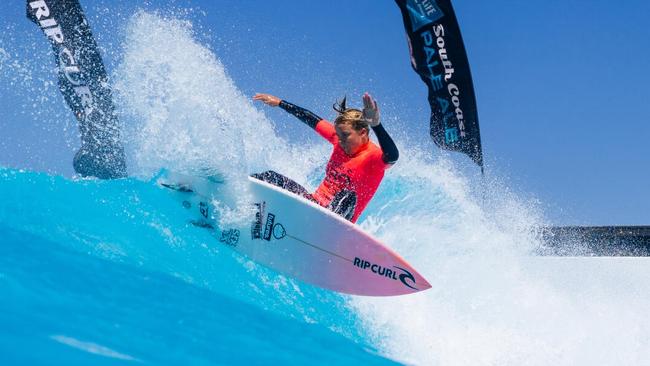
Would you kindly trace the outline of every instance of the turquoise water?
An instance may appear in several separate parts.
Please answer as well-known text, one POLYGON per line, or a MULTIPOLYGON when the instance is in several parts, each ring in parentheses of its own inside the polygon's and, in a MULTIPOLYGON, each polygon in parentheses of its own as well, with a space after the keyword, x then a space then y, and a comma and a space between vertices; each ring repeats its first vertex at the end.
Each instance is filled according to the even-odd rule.
POLYGON ((5 365, 41 364, 45 365, 149 363, 157 364, 306 364, 315 362, 323 364, 393 364, 376 352, 359 331, 358 320, 348 309, 342 296, 294 282, 258 266, 226 248, 222 248, 200 229, 186 223, 183 210, 168 193, 151 184, 131 179, 110 182, 73 181, 41 174, 3 169, 0 173, 0 196, 4 197, 0 210, 0 293, 4 300, 0 304, 0 349, 5 365))
MULTIPOLYGON (((341 365, 363 364, 472 365, 478 364, 529 365, 645 364, 650 358, 650 323, 645 311, 650 303, 650 267, 646 258, 564 258, 536 257, 522 251, 515 232, 498 232, 484 222, 478 246, 456 224, 447 228, 443 215, 434 224, 423 226, 422 197, 409 198, 390 178, 361 224, 408 258, 430 281, 434 288, 419 294, 390 298, 344 296, 286 278, 256 264, 216 242, 208 233, 188 223, 188 211, 182 208, 171 192, 143 179, 130 178, 114 181, 78 180, 5 168, 0 170, 0 353, 3 365, 214 364, 308 364, 341 365), (409 209, 412 213, 404 216, 398 212, 409 209)), ((458 196, 454 205, 463 209, 460 216, 481 223, 458 196)), ((411 177, 406 186, 411 190, 424 181, 411 177)), ((446 201, 441 194, 437 199, 443 208, 446 201)))
MULTIPOLYGON (((169 192, 149 182, 152 174, 162 168, 193 174, 208 167, 228 182, 224 201, 215 201, 224 220, 239 220, 246 194, 242 180, 250 173, 273 169, 291 177, 313 189, 321 178, 330 148, 306 131, 292 143, 277 133, 277 124, 237 88, 214 52, 195 38, 190 22, 139 11, 125 19, 123 42, 110 51, 119 61, 112 75, 117 109, 125 127, 123 133, 131 178, 113 181, 85 180, 0 167, 0 365, 203 364, 388 364, 396 362, 420 365, 593 365, 650 364, 650 263, 644 258, 539 258, 534 255, 542 244, 533 229, 545 223, 538 199, 515 193, 496 178, 482 180, 458 170, 446 158, 430 159, 431 152, 413 149, 406 136, 395 135, 401 155, 359 221, 361 227, 401 254, 431 283, 432 289, 413 295, 390 298, 345 296, 313 287, 276 274, 217 244, 208 233, 188 223, 188 213, 169 192)), ((14 59, 11 52, 0 52, 0 61, 15 86, 33 85, 34 101, 47 112, 61 101, 57 88, 38 89, 25 71, 45 67, 50 76, 50 58, 37 64, 30 59, 14 59)))

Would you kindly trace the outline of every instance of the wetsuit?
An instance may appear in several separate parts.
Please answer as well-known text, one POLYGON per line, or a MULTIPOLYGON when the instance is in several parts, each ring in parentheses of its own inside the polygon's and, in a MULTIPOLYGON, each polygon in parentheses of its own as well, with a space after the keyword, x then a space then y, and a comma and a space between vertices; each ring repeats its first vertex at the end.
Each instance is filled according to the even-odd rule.
POLYGON ((285 101, 281 101, 280 107, 298 118, 313 129, 333 145, 333 151, 327 164, 325 178, 313 194, 309 194, 306 189, 294 181, 278 173, 271 171, 253 175, 255 177, 305 197, 333 211, 351 221, 355 223, 375 193, 384 175, 384 171, 397 161, 399 154, 396 146, 381 124, 372 128, 379 140, 380 147, 370 141, 366 144, 353 156, 348 156, 338 143, 338 137, 332 124, 309 111, 285 101))

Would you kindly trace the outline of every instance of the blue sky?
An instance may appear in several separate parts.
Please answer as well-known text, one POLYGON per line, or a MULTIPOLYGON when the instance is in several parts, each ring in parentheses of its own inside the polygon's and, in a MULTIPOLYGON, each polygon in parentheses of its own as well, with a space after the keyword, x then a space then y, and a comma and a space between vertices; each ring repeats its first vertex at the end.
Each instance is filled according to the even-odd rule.
MULTIPOLYGON (((613 2, 600 0, 527 2, 458 0, 453 2, 465 41, 474 78, 487 174, 502 178, 515 191, 540 199, 550 220, 558 224, 650 224, 650 142, 650 93, 645 87, 650 84, 650 29, 646 26, 650 3, 642 1, 613 2)), ((124 22, 137 7, 169 13, 192 8, 181 16, 194 22, 197 36, 216 53, 239 88, 249 96, 258 91, 273 93, 329 118, 332 102, 341 95, 360 96, 366 89, 379 100, 388 131, 408 138, 410 145, 440 154, 427 137, 429 112, 424 85, 410 67, 401 18, 396 5, 389 0, 337 1, 210 1, 205 0, 151 1, 141 6, 129 1, 81 0, 103 51, 110 73, 118 62, 124 22)), ((0 165, 70 174, 76 128, 60 97, 35 103, 32 88, 42 82, 12 84, 6 68, 0 72, 0 165), (39 115, 30 111, 39 107, 45 111, 39 115)), ((16 0, 0 3, 0 47, 14 59, 23 60, 27 64, 54 64, 51 55, 37 53, 49 47, 41 33, 24 17, 24 2, 16 0)), ((278 122, 280 133, 294 139, 312 140, 295 122, 281 112, 266 110, 278 122)), ((36 69, 32 76, 38 80, 55 80, 43 70, 36 69)), ((452 159, 469 169, 469 158, 453 153, 452 159)), ((47 92, 57 96, 55 88, 47 92)))

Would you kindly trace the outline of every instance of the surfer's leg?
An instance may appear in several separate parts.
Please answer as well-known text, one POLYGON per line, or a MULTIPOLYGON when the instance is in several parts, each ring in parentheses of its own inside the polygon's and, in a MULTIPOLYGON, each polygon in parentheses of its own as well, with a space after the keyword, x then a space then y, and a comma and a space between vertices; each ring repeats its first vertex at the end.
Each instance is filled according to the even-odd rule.
POLYGON ((255 178, 266 182, 286 190, 304 197, 308 197, 309 193, 305 188, 293 180, 283 175, 271 170, 260 173, 250 175, 255 178))
POLYGON ((339 215, 343 217, 347 220, 351 220, 354 214, 355 209, 357 201, 357 198, 355 192, 347 190, 344 190, 337 193, 330 203, 327 208, 339 215))

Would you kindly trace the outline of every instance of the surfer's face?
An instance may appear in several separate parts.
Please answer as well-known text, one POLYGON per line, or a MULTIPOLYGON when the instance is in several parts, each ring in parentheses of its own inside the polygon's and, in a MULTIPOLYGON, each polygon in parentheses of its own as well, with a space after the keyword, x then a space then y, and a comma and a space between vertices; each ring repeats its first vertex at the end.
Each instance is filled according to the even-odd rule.
POLYGON ((353 128, 350 123, 336 123, 335 128, 339 141, 341 147, 347 155, 354 155, 359 151, 361 147, 368 143, 368 129, 362 129, 358 131, 353 128))

